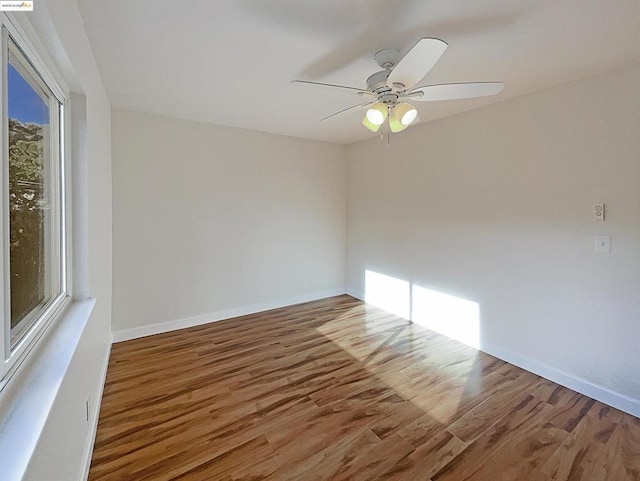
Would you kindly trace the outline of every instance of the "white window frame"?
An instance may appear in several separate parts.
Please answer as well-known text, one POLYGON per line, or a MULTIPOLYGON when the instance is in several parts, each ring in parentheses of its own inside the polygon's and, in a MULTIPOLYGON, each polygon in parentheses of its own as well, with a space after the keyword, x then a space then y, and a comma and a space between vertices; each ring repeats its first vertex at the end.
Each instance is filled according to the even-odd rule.
MULTIPOLYGON (((2 170, 0 176, 0 252, 0 295, 3 300, 3 307, 0 311, 0 391, 4 387, 15 372, 19 370, 19 365, 42 337, 49 326, 67 310, 71 302, 71 240, 70 193, 71 189, 69 139, 70 126, 69 91, 55 67, 40 52, 16 22, 12 21, 11 14, 1 13, 0 20, 2 30, 1 47, 2 72, 0 76, 1 108, 2 112, 0 146, 2 150, 2 170), (38 318, 21 337, 15 345, 11 347, 9 268, 9 228, 8 155, 7 69, 9 36, 13 40, 34 68, 44 83, 60 103, 62 120, 57 127, 60 131, 59 141, 52 141, 50 150, 57 149, 60 158, 56 166, 58 170, 56 182, 59 191, 56 195, 59 205, 52 214, 51 222, 58 222, 60 231, 59 247, 54 255, 59 264, 61 273, 59 291, 38 314, 38 318)), ((53 140, 54 125, 50 126, 53 140)))

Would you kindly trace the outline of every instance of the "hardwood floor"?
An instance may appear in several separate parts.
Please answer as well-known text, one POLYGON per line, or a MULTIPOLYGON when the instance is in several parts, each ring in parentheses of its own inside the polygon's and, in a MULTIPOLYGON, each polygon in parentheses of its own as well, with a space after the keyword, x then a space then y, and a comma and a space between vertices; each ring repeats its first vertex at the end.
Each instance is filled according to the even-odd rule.
POLYGON ((346 296, 337 297, 113 345, 89 480, 209 480, 232 481, 318 480, 461 481, 465 480, 570 481, 640 480, 640 420, 518 368, 346 296))

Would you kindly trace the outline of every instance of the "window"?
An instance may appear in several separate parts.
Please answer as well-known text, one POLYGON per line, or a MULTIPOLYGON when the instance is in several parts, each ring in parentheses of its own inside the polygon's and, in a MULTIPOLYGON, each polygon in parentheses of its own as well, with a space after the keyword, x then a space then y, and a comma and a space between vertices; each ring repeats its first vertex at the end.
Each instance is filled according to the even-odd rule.
POLYGON ((2 248, 1 277, 3 308, 0 313, 2 325, 3 376, 14 369, 50 323, 68 302, 65 188, 65 97, 61 88, 43 62, 8 21, 3 16, 2 39, 2 163, 0 191, 2 195, 2 216, 0 244, 2 248))

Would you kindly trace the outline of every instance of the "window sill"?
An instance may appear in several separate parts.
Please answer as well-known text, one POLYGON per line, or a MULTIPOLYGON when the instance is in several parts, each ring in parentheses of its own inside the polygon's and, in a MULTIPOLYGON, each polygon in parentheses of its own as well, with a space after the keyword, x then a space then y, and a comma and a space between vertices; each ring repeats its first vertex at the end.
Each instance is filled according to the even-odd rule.
POLYGON ((0 464, 2 468, 2 477, 7 480, 22 479, 37 445, 38 441, 70 363, 95 304, 95 298, 77 301, 73 301, 66 312, 48 328, 45 334, 25 359, 0 392, 0 464))

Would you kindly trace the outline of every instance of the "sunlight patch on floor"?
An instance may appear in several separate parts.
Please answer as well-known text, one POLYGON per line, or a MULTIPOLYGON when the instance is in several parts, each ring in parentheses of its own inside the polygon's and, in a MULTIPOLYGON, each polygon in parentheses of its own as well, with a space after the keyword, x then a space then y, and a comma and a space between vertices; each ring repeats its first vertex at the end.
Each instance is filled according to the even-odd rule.
POLYGON ((462 400, 476 390, 472 373, 480 343, 480 307, 478 303, 455 295, 416 285, 406 280, 369 270, 365 271, 365 304, 346 311, 316 329, 361 363, 372 375, 379 375, 390 388, 440 422, 446 423, 455 418, 462 400), (474 348, 463 355, 464 361, 459 363, 457 355, 462 349, 452 342, 449 350, 446 342, 438 341, 436 350, 426 359, 415 360, 391 374, 377 368, 379 362, 388 362, 389 357, 408 356, 425 348, 425 339, 420 328, 428 329, 474 348), (350 328, 350 332, 346 333, 339 327, 346 318, 364 314, 364 321, 350 328), (391 314, 413 322, 405 324, 392 321, 391 314))

